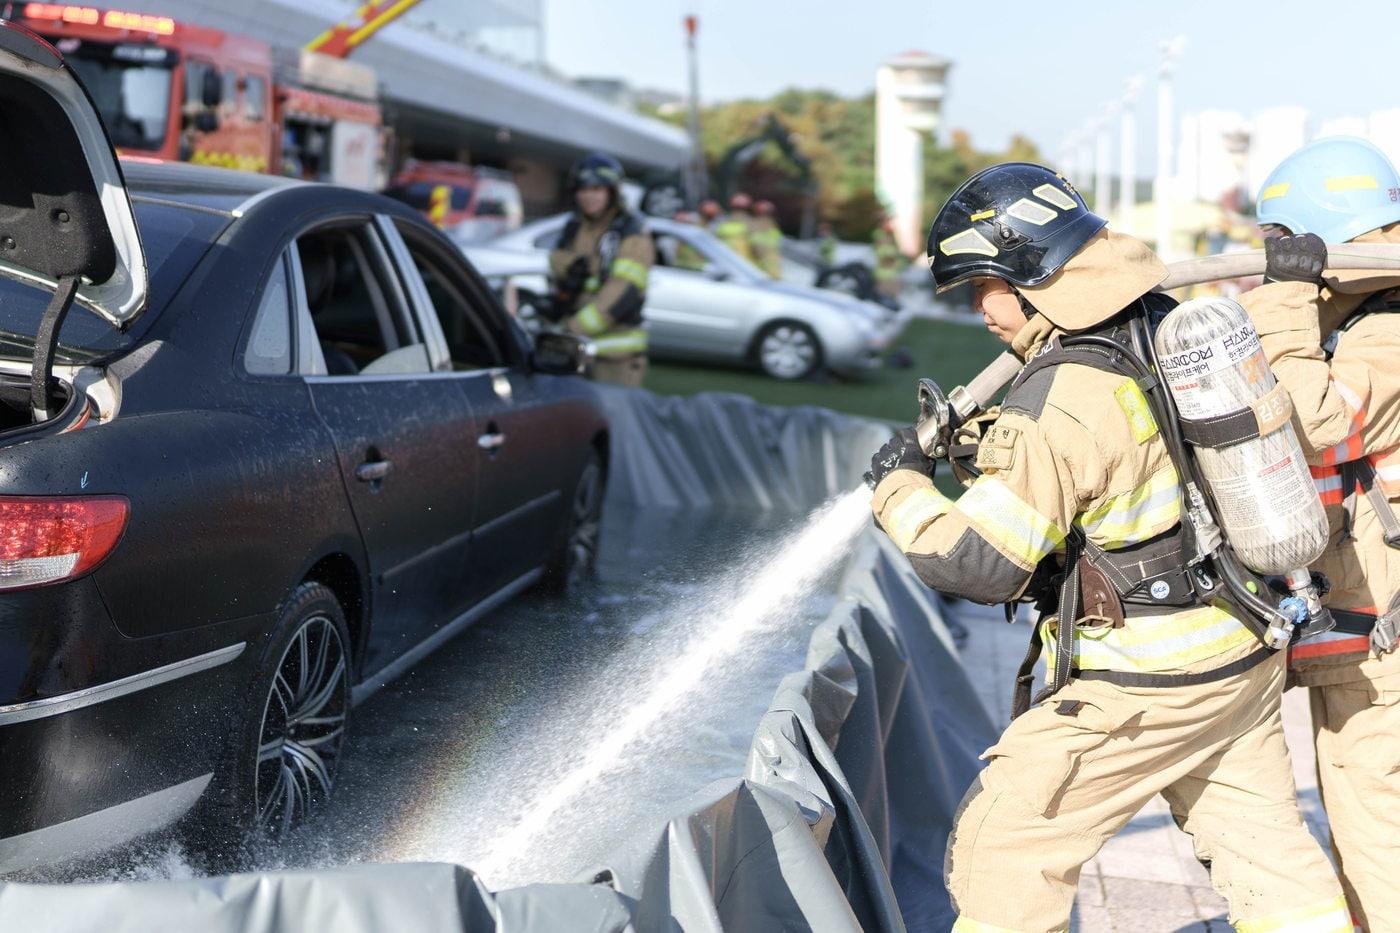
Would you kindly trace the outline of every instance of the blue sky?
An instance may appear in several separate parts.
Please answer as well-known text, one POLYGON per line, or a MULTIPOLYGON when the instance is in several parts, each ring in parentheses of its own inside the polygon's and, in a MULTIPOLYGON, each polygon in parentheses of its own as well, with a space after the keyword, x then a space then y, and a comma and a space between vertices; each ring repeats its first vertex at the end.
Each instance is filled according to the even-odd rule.
POLYGON ((884 58, 907 49, 921 49, 953 59, 944 125, 969 129, 980 146, 999 146, 1013 131, 1027 133, 1053 155, 1064 135, 1119 96, 1126 78, 1141 71, 1150 78, 1138 106, 1140 151, 1149 145, 1156 119, 1153 86, 1159 41, 1178 34, 1188 38, 1176 85, 1178 111, 1214 108, 1250 112, 1278 105, 1304 105, 1319 119, 1400 106, 1400 83, 1394 76, 1400 61, 1400 4, 1378 0, 1273 0, 1181 0, 1169 3, 1097 0, 958 0, 799 0, 545 0, 548 60, 567 74, 622 76, 636 84, 682 90, 685 80, 681 18, 690 9, 701 15, 701 93, 704 100, 767 95, 785 86, 824 87, 847 94, 872 89, 876 65, 884 58))

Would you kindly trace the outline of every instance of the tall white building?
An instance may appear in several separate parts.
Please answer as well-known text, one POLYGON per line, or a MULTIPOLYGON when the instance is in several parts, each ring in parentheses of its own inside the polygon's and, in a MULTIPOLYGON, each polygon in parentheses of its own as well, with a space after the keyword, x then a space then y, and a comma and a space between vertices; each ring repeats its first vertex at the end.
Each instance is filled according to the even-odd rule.
POLYGON ((923 147, 926 139, 939 125, 946 78, 951 62, 924 52, 911 51, 888 60, 877 70, 875 160, 877 190, 891 217, 895 237, 901 251, 909 255, 921 254, 925 246, 922 211, 923 189, 923 147))

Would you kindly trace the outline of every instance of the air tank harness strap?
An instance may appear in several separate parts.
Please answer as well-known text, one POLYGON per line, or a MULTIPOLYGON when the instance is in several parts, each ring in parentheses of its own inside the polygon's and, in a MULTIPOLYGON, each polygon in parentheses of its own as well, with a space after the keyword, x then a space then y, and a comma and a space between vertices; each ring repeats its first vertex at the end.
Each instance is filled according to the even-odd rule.
POLYGON ((1339 469, 1344 495, 1343 503, 1344 537, 1351 538, 1354 525, 1357 487, 1367 496, 1381 526, 1384 540, 1389 547, 1400 548, 1400 522, 1386 496, 1376 481, 1377 477, 1372 463, 1364 457, 1341 464, 1339 469))
POLYGON ((1105 682, 1125 687, 1160 688, 1197 686, 1215 682, 1246 672, 1278 652, 1262 645, 1248 655, 1224 666, 1203 672, 1191 673, 1147 673, 1100 670, 1074 671, 1073 675, 1076 679, 1105 682))
POLYGON ((1400 594, 1397 594, 1386 611, 1378 616, 1370 613, 1336 609, 1330 610, 1336 623, 1335 631, 1352 635, 1369 636, 1371 645, 1378 655, 1383 655, 1395 649, 1400 642, 1400 594))
POLYGON ((1046 686, 1033 700, 1031 694, 1035 665, 1044 647, 1040 622, 1033 623, 1030 644, 1017 673, 1013 694, 1011 718, 1015 719, 1028 710, 1033 703, 1037 704, 1057 692, 1067 684, 1072 674, 1076 621, 1080 615, 1080 557, 1086 541, 1081 529, 1073 527, 1065 540, 1064 572, 1059 582, 1058 621, 1056 628, 1054 668, 1049 674, 1046 686))

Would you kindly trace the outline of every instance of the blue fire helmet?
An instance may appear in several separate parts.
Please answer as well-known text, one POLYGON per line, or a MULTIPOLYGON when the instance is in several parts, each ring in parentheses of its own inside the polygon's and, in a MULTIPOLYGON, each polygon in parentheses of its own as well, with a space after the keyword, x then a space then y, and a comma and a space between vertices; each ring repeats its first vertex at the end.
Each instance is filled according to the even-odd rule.
POLYGON ((1364 233, 1400 221, 1400 175, 1381 150, 1362 138, 1340 136, 1324 138, 1307 144, 1288 156, 1267 178, 1259 194, 1257 217, 1259 225, 1279 225, 1295 234, 1314 233, 1330 244, 1344 243, 1364 233))

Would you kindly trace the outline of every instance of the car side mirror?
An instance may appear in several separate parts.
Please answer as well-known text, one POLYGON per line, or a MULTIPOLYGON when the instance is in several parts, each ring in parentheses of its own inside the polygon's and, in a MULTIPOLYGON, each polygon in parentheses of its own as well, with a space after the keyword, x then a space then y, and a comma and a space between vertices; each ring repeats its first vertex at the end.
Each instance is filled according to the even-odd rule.
POLYGON ((535 371, 555 375, 579 375, 585 373, 592 359, 592 345, 575 335, 549 331, 536 334, 532 359, 535 371))
POLYGON ((203 73, 201 88, 201 100, 204 107, 209 108, 215 108, 223 104, 223 83, 221 75, 217 72, 212 70, 207 70, 203 73))
POLYGON ((195 116, 194 123, 195 129, 202 133, 211 133, 217 130, 219 126, 219 118, 217 113, 212 110, 205 110, 200 112, 195 116))
POLYGON ((719 265, 712 263, 706 263, 701 272, 708 278, 714 281, 721 282, 729 279, 729 273, 719 265))

